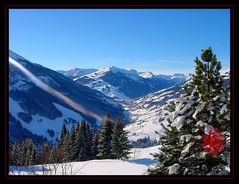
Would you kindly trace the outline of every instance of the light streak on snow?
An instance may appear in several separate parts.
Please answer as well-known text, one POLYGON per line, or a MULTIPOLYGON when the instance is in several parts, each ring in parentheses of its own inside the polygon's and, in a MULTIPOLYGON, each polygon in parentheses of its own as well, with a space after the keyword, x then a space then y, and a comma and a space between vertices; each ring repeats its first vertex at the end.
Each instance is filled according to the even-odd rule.
POLYGON ((60 99, 70 106, 78 112, 82 113, 89 116, 97 119, 99 120, 103 119, 100 116, 90 111, 89 111, 79 104, 75 102, 69 98, 62 94, 58 91, 52 88, 45 83, 43 82, 39 79, 33 74, 23 66, 19 63, 13 59, 9 57, 9 62, 12 64, 24 73, 27 77, 31 79, 31 81, 35 83, 36 85, 37 86, 48 93, 49 93, 54 96, 60 99))

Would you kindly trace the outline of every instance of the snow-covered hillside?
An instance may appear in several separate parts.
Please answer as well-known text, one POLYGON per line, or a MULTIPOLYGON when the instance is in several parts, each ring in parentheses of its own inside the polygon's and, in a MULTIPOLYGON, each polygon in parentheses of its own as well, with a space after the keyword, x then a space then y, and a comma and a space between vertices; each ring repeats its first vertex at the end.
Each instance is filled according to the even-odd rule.
POLYGON ((130 159, 125 161, 121 160, 106 159, 104 160, 94 160, 79 162, 74 162, 59 164, 48 164, 44 165, 26 166, 22 166, 18 167, 14 166, 10 166, 9 171, 9 175, 146 175, 149 167, 153 167, 156 162, 153 158, 151 154, 158 152, 158 145, 153 147, 145 148, 134 148, 131 150, 130 159))
MULTIPOLYGON (((50 141, 56 141, 57 138, 59 138, 62 125, 64 121, 68 122, 70 122, 66 124, 66 126, 69 131, 73 123, 78 123, 78 121, 83 120, 83 118, 80 114, 75 112, 76 111, 71 110, 56 103, 53 103, 56 108, 61 112, 62 112, 62 116, 52 120, 46 117, 42 116, 38 114, 34 114, 30 116, 29 117, 29 122, 20 124, 22 125, 22 126, 34 134, 37 135, 45 137, 50 141)), ((16 101, 10 97, 9 100, 9 109, 11 109, 11 115, 17 120, 23 123, 25 119, 21 117, 21 113, 22 114, 26 116, 26 113, 22 107, 20 106, 18 101, 16 101)))
POLYGON ((153 144, 155 144, 159 137, 158 133, 162 133, 162 129, 160 123, 164 122, 165 118, 164 109, 166 105, 169 101, 179 97, 182 93, 181 85, 177 85, 172 87, 158 91, 159 92, 152 93, 133 102, 128 108, 130 115, 131 123, 124 128, 129 132, 129 141, 137 142, 136 145, 141 146, 139 145, 147 146, 153 144))
MULTIPOLYGON (((67 77, 52 70, 31 62, 15 53, 9 50, 9 113, 10 125, 9 130, 10 138, 10 142, 18 141, 29 136, 25 136, 18 135, 12 127, 22 127, 34 134, 42 136, 54 141, 58 136, 61 128, 64 121, 68 122, 67 127, 70 128, 73 123, 77 123, 83 119, 87 120, 92 126, 97 126, 102 117, 108 112, 110 113, 112 117, 120 116, 124 117, 125 113, 121 105, 111 98, 108 97, 98 91, 76 83, 67 77)), ((23 133, 26 130, 22 129, 23 133)))

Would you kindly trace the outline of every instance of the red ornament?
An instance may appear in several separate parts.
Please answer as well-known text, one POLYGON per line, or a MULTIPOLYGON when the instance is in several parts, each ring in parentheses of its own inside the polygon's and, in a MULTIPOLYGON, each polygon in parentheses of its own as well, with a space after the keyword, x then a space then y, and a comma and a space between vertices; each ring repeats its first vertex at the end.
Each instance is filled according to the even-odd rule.
POLYGON ((209 153, 213 155, 215 155, 219 153, 224 149, 225 139, 225 138, 222 132, 219 131, 219 129, 212 129, 209 133, 204 135, 203 140, 203 146, 205 150, 209 153))

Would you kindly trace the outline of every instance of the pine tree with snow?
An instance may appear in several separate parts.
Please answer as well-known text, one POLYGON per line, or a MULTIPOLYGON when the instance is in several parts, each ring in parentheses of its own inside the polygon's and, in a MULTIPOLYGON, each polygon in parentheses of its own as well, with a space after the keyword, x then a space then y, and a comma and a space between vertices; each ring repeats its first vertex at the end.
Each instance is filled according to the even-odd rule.
POLYGON ((19 142, 12 144, 9 146, 9 165, 13 165, 17 166, 22 165, 21 162, 22 153, 21 150, 21 146, 19 142))
POLYGON ((181 131, 190 132, 191 129, 192 138, 198 137, 198 139, 192 139, 189 147, 190 147, 189 155, 184 154, 182 156, 187 168, 188 169, 186 173, 192 175, 196 175, 217 174, 221 173, 225 174, 225 166, 229 164, 226 161, 225 154, 226 148, 217 154, 213 154, 206 152, 205 148, 202 147, 203 138, 208 135, 215 130, 220 130, 222 134, 226 135, 230 126, 230 115, 224 117, 221 109, 227 109, 227 113, 230 113, 230 108, 228 103, 230 103, 230 98, 227 97, 227 93, 223 87, 223 81, 220 72, 221 67, 220 62, 218 62, 215 53, 214 55, 210 47, 202 50, 201 59, 208 64, 203 64, 197 57, 195 61, 196 65, 195 74, 192 79, 191 85, 192 92, 192 98, 194 98, 195 103, 193 106, 195 110, 192 116, 190 127, 187 123, 183 127, 181 131))
POLYGON ((33 165, 37 163, 38 163, 38 157, 36 149, 36 147, 31 139, 27 139, 13 145, 12 148, 10 158, 11 158, 13 163, 11 164, 20 166, 23 165, 33 165))
POLYGON ((177 146, 172 142, 170 146, 163 142, 164 136, 160 138, 161 145, 160 152, 156 158, 162 162, 151 174, 158 173, 162 174, 195 175, 222 175, 229 174, 225 167, 230 164, 228 160, 230 152, 229 148, 230 136, 228 129, 230 126, 230 100, 228 91, 223 88, 222 77, 220 73, 221 66, 216 57, 213 53, 210 47, 202 51, 201 59, 207 64, 205 64, 196 57, 195 64, 196 62, 195 74, 189 82, 184 87, 185 91, 185 95, 178 99, 174 100, 175 110, 170 112, 168 118, 172 122, 170 125, 171 129, 165 131, 167 137, 175 131, 178 132, 174 139, 177 140, 178 145, 177 146), (224 141, 223 135, 229 135, 225 147, 215 147, 206 142, 206 138, 213 136, 212 132, 216 132, 220 137, 222 143, 224 141), (178 156, 178 152, 171 155, 166 153, 170 151, 170 147, 176 146, 182 152, 178 156), (170 164, 166 165, 164 161, 165 158, 167 158, 170 164), (217 133, 218 129, 223 133, 217 133), (217 152, 214 151, 218 148, 217 152))
POLYGON ((113 158, 118 159, 123 159, 121 158, 128 159, 129 151, 130 147, 127 134, 129 133, 122 128, 124 128, 124 124, 122 119, 120 118, 116 118, 113 131, 112 140, 111 145, 112 143, 112 148, 111 150, 113 158))
POLYGON ((15 145, 11 144, 9 146, 9 165, 15 165, 15 153, 14 146, 15 145))
POLYGON ((211 48, 212 47, 208 47, 210 48, 202 49, 201 57, 202 61, 197 57, 196 56, 195 63, 196 63, 195 72, 192 79, 192 85, 196 87, 197 90, 196 90, 194 95, 198 95, 201 100, 205 102, 212 99, 220 94, 223 87, 223 82, 222 77, 220 74, 221 65, 219 61, 217 59, 211 48))
MULTIPOLYGON (((195 109, 189 124, 186 122, 181 131, 187 132, 191 134, 192 136, 191 142, 187 144, 189 151, 188 155, 186 154, 182 155, 185 165, 188 169, 186 173, 192 175, 218 174, 222 172, 228 164, 225 158, 225 154, 226 148, 217 154, 211 154, 205 151, 205 148, 201 147, 205 136, 210 135, 211 137, 211 132, 215 130, 221 130, 222 134, 226 135, 230 126, 230 115, 229 117, 230 109, 230 98, 228 98, 227 90, 223 88, 223 81, 222 77, 220 73, 221 65, 217 60, 216 55, 213 53, 211 47, 202 50, 201 59, 207 64, 205 64, 197 58, 195 59, 196 66, 195 71, 195 75, 193 75, 191 84, 188 85, 191 87, 192 93, 191 97, 196 101, 192 107, 195 109), (228 115, 224 117, 223 108, 228 115)), ((191 96, 187 94, 188 98, 191 96)))
MULTIPOLYGON (((180 133, 176 127, 174 126, 172 121, 170 117, 168 117, 167 120, 167 125, 161 124, 162 127, 164 131, 159 140, 159 145, 162 145, 161 146, 159 150, 161 151, 158 153, 153 154, 154 158, 159 162, 155 168, 150 168, 148 171, 150 175, 154 175, 183 174, 181 169, 179 169, 179 166, 178 161, 181 155, 182 146, 180 143, 180 137, 179 135, 180 133)), ((167 106, 165 110, 171 112, 175 111, 175 106, 174 102, 170 102, 168 106, 167 106)))
POLYGON ((99 141, 98 150, 99 152, 98 157, 101 159, 111 159, 112 157, 112 151, 111 153, 112 148, 111 144, 113 132, 113 129, 114 125, 112 119, 111 119, 109 114, 106 114, 106 115, 103 119, 102 125, 99 136, 99 141))

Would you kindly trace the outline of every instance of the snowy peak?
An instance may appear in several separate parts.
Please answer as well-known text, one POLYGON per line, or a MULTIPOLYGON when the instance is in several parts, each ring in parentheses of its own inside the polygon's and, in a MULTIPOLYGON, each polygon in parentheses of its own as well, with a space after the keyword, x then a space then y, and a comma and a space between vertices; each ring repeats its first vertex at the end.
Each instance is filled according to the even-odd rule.
POLYGON ((115 74, 119 73, 125 75, 125 76, 130 78, 130 79, 138 81, 140 77, 141 76, 139 76, 137 71, 133 69, 128 70, 119 68, 114 66, 110 66, 112 67, 106 67, 95 72, 91 73, 88 75, 87 76, 91 78, 98 78, 103 76, 110 72, 114 73, 115 74))
POLYGON ((134 80, 138 80, 139 78, 138 72, 136 70, 132 69, 128 70, 119 68, 113 66, 109 68, 110 71, 114 73, 120 72, 121 73, 130 78, 134 80))
POLYGON ((60 70, 56 71, 70 78, 74 79, 74 78, 83 76, 97 71, 97 69, 92 69, 94 68, 90 69, 86 69, 74 68, 70 68, 70 69, 66 71, 62 70, 60 70))
POLYGON ((139 75, 144 78, 151 78, 155 75, 151 72, 138 72, 139 75))
POLYGON ((132 69, 128 70, 121 68, 116 67, 114 66, 110 66, 112 67, 107 67, 102 70, 109 71, 110 71, 114 73, 120 72, 123 73, 133 74, 137 74, 138 72, 136 70, 132 69))

